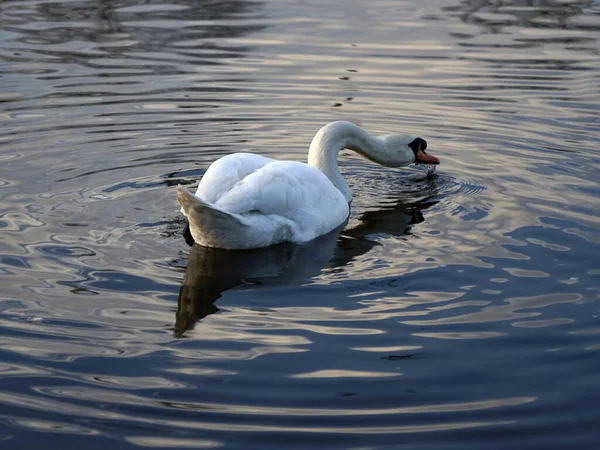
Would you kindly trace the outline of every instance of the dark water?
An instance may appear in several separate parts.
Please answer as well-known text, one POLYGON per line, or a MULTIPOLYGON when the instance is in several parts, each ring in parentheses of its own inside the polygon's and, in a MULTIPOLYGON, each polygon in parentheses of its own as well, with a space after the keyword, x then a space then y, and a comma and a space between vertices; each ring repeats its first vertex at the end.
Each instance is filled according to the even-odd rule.
POLYGON ((600 441, 600 5, 598 1, 275 1, 29 1, 0 3, 0 445, 1 449, 80 448, 377 449, 596 449, 600 441), (282 246, 254 252, 219 252, 185 245, 173 185, 195 185, 213 159, 235 151, 252 151, 280 158, 305 160, 309 142, 320 125, 340 119, 353 121, 374 133, 407 132, 425 137, 442 163, 433 177, 421 169, 387 170, 348 154, 341 165, 356 196, 347 228, 305 246, 282 246))

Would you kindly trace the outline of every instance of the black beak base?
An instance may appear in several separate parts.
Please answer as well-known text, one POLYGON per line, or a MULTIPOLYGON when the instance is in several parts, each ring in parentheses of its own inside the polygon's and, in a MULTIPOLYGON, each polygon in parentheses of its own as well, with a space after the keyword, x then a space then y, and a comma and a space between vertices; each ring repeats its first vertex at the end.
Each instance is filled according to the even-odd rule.
POLYGON ((425 150, 427 147, 427 142, 423 139, 419 137, 415 138, 409 145, 408 143, 409 147, 413 150, 416 158, 418 152, 421 151, 425 150))

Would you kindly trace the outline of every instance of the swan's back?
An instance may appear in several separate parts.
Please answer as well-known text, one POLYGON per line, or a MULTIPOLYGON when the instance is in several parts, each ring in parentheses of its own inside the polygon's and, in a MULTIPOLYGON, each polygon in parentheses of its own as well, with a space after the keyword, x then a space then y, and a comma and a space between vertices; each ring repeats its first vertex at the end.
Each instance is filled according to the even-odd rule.
POLYGON ((321 171, 304 163, 289 161, 279 161, 252 154, 241 153, 229 155, 213 163, 204 176, 196 193, 196 202, 189 196, 179 196, 186 199, 186 205, 182 209, 190 223, 190 230, 196 242, 203 245, 225 248, 255 248, 287 241, 296 242, 307 242, 334 229, 346 220, 349 213, 349 206, 344 196, 321 171))
POLYGON ((223 157, 212 163, 203 177, 200 184, 195 194, 209 204, 213 204, 227 192, 231 190, 235 184, 242 180, 251 173, 257 170, 267 164, 274 161, 273 159, 250 153, 235 153, 223 157))

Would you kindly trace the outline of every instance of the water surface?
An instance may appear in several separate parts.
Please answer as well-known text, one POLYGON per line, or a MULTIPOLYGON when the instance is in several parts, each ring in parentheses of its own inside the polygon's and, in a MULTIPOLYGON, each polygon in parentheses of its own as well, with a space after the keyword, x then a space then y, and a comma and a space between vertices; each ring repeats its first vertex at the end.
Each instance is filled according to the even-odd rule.
POLYGON ((342 1, 48 1, 3 1, 0 11, 0 441, 3 448, 167 448, 480 449, 597 448, 599 434, 600 266, 600 4, 596 1, 342 1), (227 252, 188 246, 181 235, 184 224, 175 200, 175 184, 196 185, 213 159, 235 151, 251 151, 283 159, 304 160, 312 135, 332 120, 350 120, 373 133, 407 132, 424 137, 442 163, 431 177, 420 167, 395 170, 378 167, 350 153, 342 155, 341 167, 356 196, 347 226, 305 246, 285 245, 253 252, 227 252))

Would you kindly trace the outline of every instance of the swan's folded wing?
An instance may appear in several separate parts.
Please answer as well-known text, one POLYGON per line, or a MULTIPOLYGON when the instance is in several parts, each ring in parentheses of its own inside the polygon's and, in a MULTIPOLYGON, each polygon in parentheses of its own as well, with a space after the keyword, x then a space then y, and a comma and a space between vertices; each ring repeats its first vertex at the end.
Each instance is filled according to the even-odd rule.
POLYGON ((225 156, 219 159, 212 164, 205 173, 195 194, 210 204, 216 203, 219 199, 233 188, 238 183, 252 173, 258 170, 267 164, 271 163, 274 160, 259 155, 247 153, 236 153, 225 156))
POLYGON ((322 172, 304 163, 285 161, 274 161, 247 176, 219 199, 215 204, 221 210, 236 214, 259 212, 266 215, 277 215, 290 220, 296 224, 297 232, 319 235, 336 227, 346 219, 349 212, 348 205, 343 195, 322 172))

